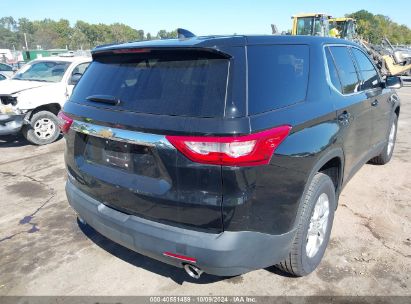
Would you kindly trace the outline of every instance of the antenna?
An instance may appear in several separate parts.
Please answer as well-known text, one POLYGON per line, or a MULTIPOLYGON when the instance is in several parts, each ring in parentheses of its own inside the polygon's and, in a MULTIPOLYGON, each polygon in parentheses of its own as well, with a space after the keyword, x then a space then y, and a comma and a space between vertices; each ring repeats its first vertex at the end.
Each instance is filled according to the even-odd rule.
POLYGON ((185 29, 179 28, 177 29, 178 39, 187 39, 191 38, 196 37, 196 35, 189 31, 185 29))

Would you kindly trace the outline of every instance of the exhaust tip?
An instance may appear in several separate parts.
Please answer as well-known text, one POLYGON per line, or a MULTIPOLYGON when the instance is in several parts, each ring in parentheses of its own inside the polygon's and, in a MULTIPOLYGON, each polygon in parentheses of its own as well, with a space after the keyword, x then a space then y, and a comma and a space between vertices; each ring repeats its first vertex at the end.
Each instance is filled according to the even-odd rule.
POLYGON ((189 264, 185 264, 184 267, 184 269, 189 276, 195 279, 199 279, 204 271, 197 267, 193 265, 189 264))

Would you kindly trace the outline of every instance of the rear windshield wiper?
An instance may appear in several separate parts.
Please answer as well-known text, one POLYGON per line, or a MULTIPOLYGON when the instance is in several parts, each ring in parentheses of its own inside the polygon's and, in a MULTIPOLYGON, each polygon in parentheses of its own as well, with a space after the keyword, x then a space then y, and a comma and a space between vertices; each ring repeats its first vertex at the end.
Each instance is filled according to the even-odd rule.
POLYGON ((112 105, 117 105, 121 102, 120 101, 117 97, 109 95, 91 95, 86 98, 88 101, 104 103, 112 105))

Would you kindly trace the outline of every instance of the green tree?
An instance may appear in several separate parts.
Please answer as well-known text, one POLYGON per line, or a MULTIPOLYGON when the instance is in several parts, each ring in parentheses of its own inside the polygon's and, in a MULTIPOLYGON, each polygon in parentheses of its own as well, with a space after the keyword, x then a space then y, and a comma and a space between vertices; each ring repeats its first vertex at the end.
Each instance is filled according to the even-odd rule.
POLYGON ((70 44, 71 36, 73 31, 68 20, 64 19, 60 19, 59 21, 53 23, 51 27, 52 27, 53 32, 57 33, 58 37, 56 41, 55 42, 55 46, 58 48, 66 48, 70 44))
POLYGON ((21 18, 17 20, 18 27, 17 36, 18 44, 18 48, 21 49, 26 46, 25 45, 25 39, 24 34, 26 34, 27 44, 29 48, 32 47, 34 41, 34 37, 33 36, 35 32, 33 22, 26 18, 21 18))
POLYGON ((174 30, 170 32, 168 32, 165 30, 160 30, 157 34, 157 38, 162 39, 177 38, 178 34, 177 36, 177 30, 174 30))
POLYGON ((110 25, 110 30, 112 34, 113 40, 113 42, 119 43, 124 42, 136 40, 141 40, 144 35, 144 31, 142 34, 138 31, 132 28, 131 27, 121 23, 115 23, 110 25))
POLYGON ((17 23, 15 19, 11 16, 7 16, 9 17, 4 17, 0 18, 0 26, 10 31, 15 32, 17 28, 17 23))
POLYGON ((411 44, 411 29, 404 25, 400 25, 392 20, 388 16, 380 15, 382 14, 375 15, 365 10, 361 10, 347 15, 347 17, 351 17, 357 19, 357 33, 365 39, 372 43, 377 44, 381 43, 382 38, 386 37, 394 44, 411 44))

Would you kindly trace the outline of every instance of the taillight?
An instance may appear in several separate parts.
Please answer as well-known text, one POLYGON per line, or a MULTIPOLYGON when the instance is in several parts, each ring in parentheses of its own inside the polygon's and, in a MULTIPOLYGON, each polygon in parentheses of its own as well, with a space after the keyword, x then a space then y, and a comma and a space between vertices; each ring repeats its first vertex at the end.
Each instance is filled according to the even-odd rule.
POLYGON ((285 125, 264 131, 244 136, 221 137, 211 136, 166 136, 167 140, 176 148, 188 158, 195 162, 210 164, 230 166, 255 166, 268 164, 275 150, 288 135, 292 126, 285 125))
POLYGON ((73 119, 72 119, 65 114, 61 111, 58 113, 59 123, 59 127, 62 133, 64 134, 68 133, 68 132, 70 128, 72 123, 73 123, 73 119))

